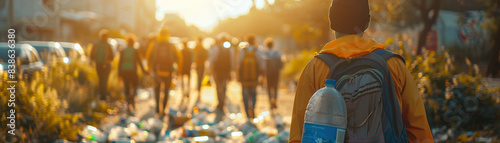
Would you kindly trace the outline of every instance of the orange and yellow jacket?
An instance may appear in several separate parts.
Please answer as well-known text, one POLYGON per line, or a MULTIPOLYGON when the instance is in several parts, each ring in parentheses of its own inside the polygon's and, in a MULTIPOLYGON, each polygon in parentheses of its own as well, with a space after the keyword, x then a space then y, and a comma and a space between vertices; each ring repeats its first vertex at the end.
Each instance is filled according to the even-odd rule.
MULTIPOLYGON (((433 138, 429 127, 423 102, 416 84, 402 60, 395 57, 388 59, 387 63, 392 75, 396 93, 402 114, 403 121, 406 127, 409 142, 433 142, 433 138)), ((329 73, 329 66, 318 58, 312 58, 303 71, 298 83, 294 102, 291 126, 289 142, 301 142, 304 120, 305 111, 309 100, 316 91, 323 87, 325 80, 329 73)), ((326 44, 320 52, 321 53, 330 53, 342 58, 351 58, 363 56, 377 49, 385 49, 385 46, 376 42, 372 39, 365 38, 355 35, 349 35, 341 37, 326 44)))

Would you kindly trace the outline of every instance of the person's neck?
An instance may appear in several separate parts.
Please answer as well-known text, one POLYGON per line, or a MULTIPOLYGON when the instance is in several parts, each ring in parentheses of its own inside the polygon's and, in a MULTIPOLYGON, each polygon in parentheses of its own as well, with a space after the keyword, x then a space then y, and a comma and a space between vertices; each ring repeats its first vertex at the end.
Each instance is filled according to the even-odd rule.
POLYGON ((335 32, 335 35, 336 39, 337 39, 344 36, 352 35, 356 35, 362 37, 363 37, 363 33, 353 34, 346 34, 338 32, 335 32))

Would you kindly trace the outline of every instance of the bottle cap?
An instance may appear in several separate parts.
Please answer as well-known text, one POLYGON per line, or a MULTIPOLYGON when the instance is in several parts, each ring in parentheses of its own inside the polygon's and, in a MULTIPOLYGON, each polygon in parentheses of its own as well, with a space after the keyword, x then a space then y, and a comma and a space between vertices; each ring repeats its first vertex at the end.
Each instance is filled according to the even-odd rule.
POLYGON ((336 80, 332 79, 326 79, 325 84, 325 86, 329 86, 334 87, 336 86, 336 80))

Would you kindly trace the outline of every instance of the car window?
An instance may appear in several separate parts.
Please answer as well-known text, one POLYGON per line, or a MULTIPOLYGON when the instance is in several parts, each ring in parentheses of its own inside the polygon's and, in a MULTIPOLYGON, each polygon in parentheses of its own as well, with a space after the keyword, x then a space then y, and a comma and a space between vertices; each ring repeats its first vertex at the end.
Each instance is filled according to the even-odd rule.
POLYGON ((68 48, 64 48, 64 52, 65 52, 67 56, 71 57, 71 55, 70 51, 74 51, 72 49, 68 48))
POLYGON ((61 57, 61 55, 58 50, 54 49, 49 51, 51 51, 50 54, 51 52, 51 56, 55 56, 57 58, 61 57))
MULTIPOLYGON (((31 63, 31 59, 30 58, 27 54, 26 49, 22 49, 20 53, 17 55, 19 55, 19 59, 22 65, 27 65, 31 63)), ((16 52, 18 52, 17 50, 16 52)))
POLYGON ((30 56, 31 62, 34 62, 32 63, 40 61, 40 59, 38 59, 35 53, 33 52, 35 51, 29 50, 29 52, 28 52, 30 56))
POLYGON ((34 49, 30 49, 29 51, 33 56, 35 62, 41 62, 41 60, 39 56, 35 50, 34 49))
POLYGON ((54 49, 54 51, 55 51, 58 58, 66 57, 66 55, 64 51, 65 50, 63 50, 59 48, 60 49, 54 49))
POLYGON ((38 52, 39 55, 42 60, 46 60, 48 58, 49 54, 49 47, 45 46, 33 46, 38 52))
MULTIPOLYGON (((6 48, 2 48, 1 50, 0 48, 0 61, 3 62, 7 62, 9 58, 8 55, 8 50, 10 50, 6 48)), ((17 53, 17 50, 16 51, 17 53)))

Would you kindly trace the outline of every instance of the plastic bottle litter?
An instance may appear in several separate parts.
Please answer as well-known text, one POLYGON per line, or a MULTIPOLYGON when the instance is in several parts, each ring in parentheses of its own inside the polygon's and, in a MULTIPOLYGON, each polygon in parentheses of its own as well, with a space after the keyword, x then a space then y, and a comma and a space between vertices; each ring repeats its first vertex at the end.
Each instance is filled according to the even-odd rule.
POLYGON ((262 132, 255 131, 255 132, 249 134, 245 136, 246 142, 251 143, 258 143, 263 142, 263 141, 268 139, 269 137, 266 133, 262 133, 262 132))
POLYGON ((253 124, 249 121, 248 121, 246 122, 245 122, 239 125, 238 128, 243 134, 245 136, 256 131, 258 131, 258 128, 253 124))
POLYGON ((277 143, 288 142, 289 135, 289 131, 284 131, 282 132, 281 132, 275 136, 271 137, 268 139, 263 141, 263 143, 277 143))
POLYGON ((161 133, 159 135, 158 139, 158 143, 163 143, 172 142, 175 140, 171 138, 170 135, 170 131, 163 129, 162 129, 161 133))
POLYGON ((86 139, 86 140, 98 142, 105 142, 107 139, 106 135, 98 129, 97 128, 93 126, 88 125, 80 131, 79 135, 86 139))
POLYGON ((137 125, 132 123, 131 123, 129 124, 128 124, 126 129, 124 130, 127 132, 127 136, 130 136, 128 137, 135 135, 137 135, 138 131, 137 125))
POLYGON ((263 141, 262 143, 280 143, 280 141, 278 137, 274 136, 269 138, 268 139, 263 141))
POLYGON ((160 119, 154 118, 150 118, 146 120, 147 125, 146 123, 145 125, 146 129, 147 130, 154 132, 158 132, 161 131, 163 127, 163 123, 160 119))
POLYGON ((121 116, 120 117, 120 121, 119 125, 125 127, 131 123, 136 124, 140 123, 139 122, 139 118, 135 117, 128 116, 124 114, 121 116))
POLYGON ((157 137, 153 134, 148 132, 148 131, 143 130, 139 130, 138 129, 137 134, 136 134, 131 137, 131 139, 135 140, 137 142, 155 142, 156 138, 157 137))
POLYGON ((111 128, 108 133, 109 133, 108 140, 111 141, 116 141, 126 138, 128 138, 127 132, 125 130, 126 128, 119 126, 115 126, 111 128))
POLYGON ((302 138, 302 142, 314 142, 318 141, 327 142, 344 142, 345 131, 347 124, 347 114, 345 102, 341 94, 335 89, 336 81, 331 79, 327 79, 325 83, 325 87, 320 89, 314 93, 308 103, 305 115, 305 120, 302 138))
POLYGON ((169 126, 178 127, 182 126, 185 122, 191 119, 191 114, 182 113, 178 110, 177 110, 170 108, 169 111, 168 115, 169 117, 169 126))
POLYGON ((286 125, 282 118, 279 114, 276 114, 274 117, 275 125, 276 123, 276 129, 279 131, 277 132, 282 132, 285 128, 286 125))
POLYGON ((197 109, 195 110, 194 111, 195 115, 196 113, 195 114, 196 110, 199 112, 202 112, 211 113, 215 112, 215 108, 214 108, 210 105, 206 103, 205 103, 200 102, 196 104, 194 109, 197 109))
POLYGON ((118 139, 110 140, 111 143, 129 143, 132 141, 128 138, 122 138, 118 139))
POLYGON ((69 141, 64 139, 58 139, 53 143, 73 143, 69 141))

